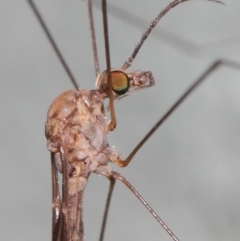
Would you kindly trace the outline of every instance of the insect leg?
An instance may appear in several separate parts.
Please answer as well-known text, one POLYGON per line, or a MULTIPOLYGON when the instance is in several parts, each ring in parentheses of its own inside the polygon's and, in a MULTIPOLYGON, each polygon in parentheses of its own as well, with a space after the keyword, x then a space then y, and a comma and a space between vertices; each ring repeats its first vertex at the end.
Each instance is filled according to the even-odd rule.
POLYGON ((240 70, 240 64, 232 61, 226 60, 218 60, 213 63, 213 64, 209 66, 207 70, 205 70, 203 74, 188 88, 172 106, 163 116, 151 129, 139 143, 125 160, 119 159, 121 158, 118 159, 114 162, 117 166, 122 167, 124 167, 128 165, 131 161, 134 156, 137 152, 143 145, 155 132, 163 123, 173 112, 200 84, 213 72, 221 66, 227 66, 236 69, 240 70))
POLYGON ((105 232, 107 219, 109 211, 110 204, 113 191, 115 184, 115 179, 111 177, 109 177, 110 184, 109 187, 107 199, 105 204, 104 215, 102 221, 101 230, 99 238, 99 241, 103 241, 104 240, 104 236, 105 232))
POLYGON ((42 17, 33 0, 27 0, 30 6, 38 20, 48 39, 52 46, 60 61, 62 65, 70 79, 75 89, 77 89, 79 88, 77 83, 69 67, 66 62, 57 45, 55 40, 54 40, 52 35, 49 30, 42 17))
POLYGON ((172 238, 175 241, 179 241, 179 240, 166 224, 164 222, 156 213, 144 199, 130 183, 120 174, 116 172, 112 171, 111 175, 113 176, 111 177, 117 180, 119 180, 124 184, 125 184, 130 191, 137 197, 144 206, 152 215, 157 221, 165 230, 172 238))

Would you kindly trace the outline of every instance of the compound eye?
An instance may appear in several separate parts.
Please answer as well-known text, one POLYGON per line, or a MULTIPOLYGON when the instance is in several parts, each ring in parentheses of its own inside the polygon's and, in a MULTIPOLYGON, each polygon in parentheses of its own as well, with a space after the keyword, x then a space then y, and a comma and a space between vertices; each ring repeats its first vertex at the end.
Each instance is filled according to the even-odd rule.
POLYGON ((113 90, 116 94, 121 95, 125 94, 128 90, 130 85, 130 82, 128 76, 124 72, 120 71, 111 71, 112 91, 113 90))

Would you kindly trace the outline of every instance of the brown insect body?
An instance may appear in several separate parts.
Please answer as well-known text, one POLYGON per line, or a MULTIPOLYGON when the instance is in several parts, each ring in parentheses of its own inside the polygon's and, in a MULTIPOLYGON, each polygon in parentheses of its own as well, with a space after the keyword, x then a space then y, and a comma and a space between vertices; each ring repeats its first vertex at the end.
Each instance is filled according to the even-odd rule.
MULTIPOLYGON (((106 88, 106 74, 104 73, 97 80, 98 89, 89 91, 82 89, 65 91, 54 100, 49 109, 45 129, 48 144, 48 148, 54 155, 55 163, 57 170, 65 176, 65 190, 63 187, 62 208, 61 213, 63 220, 63 240, 83 240, 84 236, 83 228, 82 207, 82 203, 83 191, 86 185, 89 176, 91 172, 107 176, 111 176, 112 169, 106 165, 109 160, 116 163, 119 158, 119 155, 116 150, 108 145, 106 135, 108 131, 109 122, 104 114, 104 108, 103 103, 104 99, 108 97, 105 92, 106 88), (66 164, 66 170, 63 169, 66 164)), ((130 83, 129 91, 134 91, 154 85, 154 81, 151 72, 132 72, 128 75, 130 83)), ((119 95, 114 92, 114 98, 118 99, 119 95)))
POLYGON ((67 236, 66 240, 82 240, 84 235, 82 230, 78 228, 84 225, 78 225, 83 222, 82 216, 76 215, 77 205, 82 205, 82 193, 85 187, 88 177, 91 172, 96 172, 99 166, 107 164, 108 159, 115 160, 118 155, 112 148, 108 146, 105 134, 108 123, 102 111, 104 95, 97 91, 75 90, 70 90, 63 93, 55 99, 49 110, 46 125, 46 135, 48 139, 48 149, 54 153, 57 170, 61 173, 64 173, 63 168, 64 162, 66 162, 67 168, 67 194, 64 202, 62 206, 62 213, 66 231, 63 235, 67 236))
MULTIPOLYGON (((108 154, 109 150, 105 134, 107 133, 107 128, 108 122, 102 111, 104 96, 97 91, 89 91, 83 90, 70 90, 63 93, 54 101, 49 110, 48 115, 48 119, 46 125, 46 134, 48 137, 48 149, 52 152, 58 153, 62 151, 68 162, 71 167, 69 170, 69 175, 79 176, 89 168, 89 172, 95 171, 97 163, 102 164, 106 164, 108 159, 114 160, 113 156, 108 154), (85 168, 82 168, 80 163, 84 163, 86 164, 85 168)), ((58 171, 63 172, 59 168, 58 171)))

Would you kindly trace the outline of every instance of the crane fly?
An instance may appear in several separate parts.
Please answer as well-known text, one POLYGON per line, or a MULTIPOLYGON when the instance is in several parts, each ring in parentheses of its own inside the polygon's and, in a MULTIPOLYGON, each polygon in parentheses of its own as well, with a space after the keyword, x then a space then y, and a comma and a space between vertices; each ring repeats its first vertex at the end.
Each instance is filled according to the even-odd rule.
MULTIPOLYGON (((158 85, 159 85, 159 80, 158 80, 155 77, 156 80, 158 85)), ((162 212, 160 208, 158 212, 160 213, 162 212)), ((117 117, 120 117, 118 116, 118 112, 117 112, 117 117)), ((149 163, 151 160, 148 160, 149 163)), ((161 169, 158 171, 161 172, 161 169)), ((38 190, 38 191, 41 191, 41 189, 38 190)), ((111 34, 111 31, 110 31, 110 34, 111 34)), ((146 68, 146 69, 149 69, 149 68, 146 68)), ((160 202, 160 204, 159 204, 161 206, 160 204, 162 203, 160 202)), ((123 60, 125 60, 124 58, 123 60)), ((138 97, 136 97, 137 99, 138 97)), ((181 156, 179 158, 181 158, 181 156)), ((151 157, 150 159, 152 159, 151 157)), ((179 160, 177 159, 177 161, 179 160)), ((183 238, 182 240, 184 240, 183 238)), ((150 90, 147 90, 150 91, 150 90)), ((141 94, 141 93, 138 93, 141 94)), ((125 100, 122 100, 125 101, 125 100)), ((137 160, 138 163, 138 160, 137 160)), ((178 231, 177 234, 178 234, 178 231)), ((206 3, 205 3, 206 4, 206 3)), ((206 6, 205 7, 206 7, 206 6)), ((182 76, 181 76, 182 77, 182 76)), ((162 80, 161 80, 162 81, 162 80)), ((137 95, 136 95, 137 96, 137 95)), ((135 97, 134 97, 135 98, 135 97)), ((150 116, 150 115, 149 115, 150 116)), ((153 121, 154 122, 154 121, 153 121)), ((120 125, 120 124, 119 124, 120 125)), ((130 141, 129 141, 130 142, 130 141)), ((119 149, 120 149, 120 148, 119 149)), ((47 176, 47 175, 46 176, 47 176)), ((113 210, 113 209, 112 209, 113 210)), ((110 212, 111 213, 111 212, 110 212)), ((147 215, 146 215, 147 216, 147 215)), ((181 236, 180 236, 181 237, 181 236)))

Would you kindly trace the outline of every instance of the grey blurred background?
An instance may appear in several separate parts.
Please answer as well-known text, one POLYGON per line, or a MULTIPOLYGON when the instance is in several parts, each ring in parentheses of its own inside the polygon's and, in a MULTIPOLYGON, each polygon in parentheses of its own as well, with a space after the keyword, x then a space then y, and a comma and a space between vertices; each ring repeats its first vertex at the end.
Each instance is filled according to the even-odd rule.
MULTIPOLYGON (((210 76, 152 137, 138 153, 130 165, 124 169, 114 168, 129 180, 182 241, 213 241, 238 240, 240 235, 240 147, 240 72, 223 66, 210 76)), ((51 232, 51 185, 49 153, 46 148, 46 141, 44 135, 44 124, 48 108, 53 99, 64 90, 72 88, 69 80, 26 1, 0 0, 0 75, 0 154, 1 158, 0 179, 1 186, 0 209, 0 240, 50 240, 51 232)), ((193 1, 181 4, 165 16, 144 45, 131 69, 152 70, 158 85, 123 99, 115 104, 118 123, 117 129, 109 135, 109 143, 117 148, 125 158, 139 141, 180 95, 213 61, 219 58, 226 58, 240 62, 240 2, 237 0, 225 1, 225 6, 204 1, 193 1)), ((59 1, 35 0, 81 87, 89 89, 94 88, 95 78, 87 13, 86 1, 75 0, 59 1)), ((120 67, 129 56, 151 20, 171 1, 167 0, 126 0, 118 1, 110 1, 114 6, 109 7, 109 18, 112 67, 120 67)), ((139 202, 121 183, 117 183, 114 193, 107 228, 105 240, 172 240, 139 202)), ((87 187, 84 208, 85 216, 86 240, 98 240, 101 219, 108 186, 107 179, 92 174, 87 187)), ((101 15, 100 9, 94 7, 98 47, 102 72, 105 68, 101 15)))

